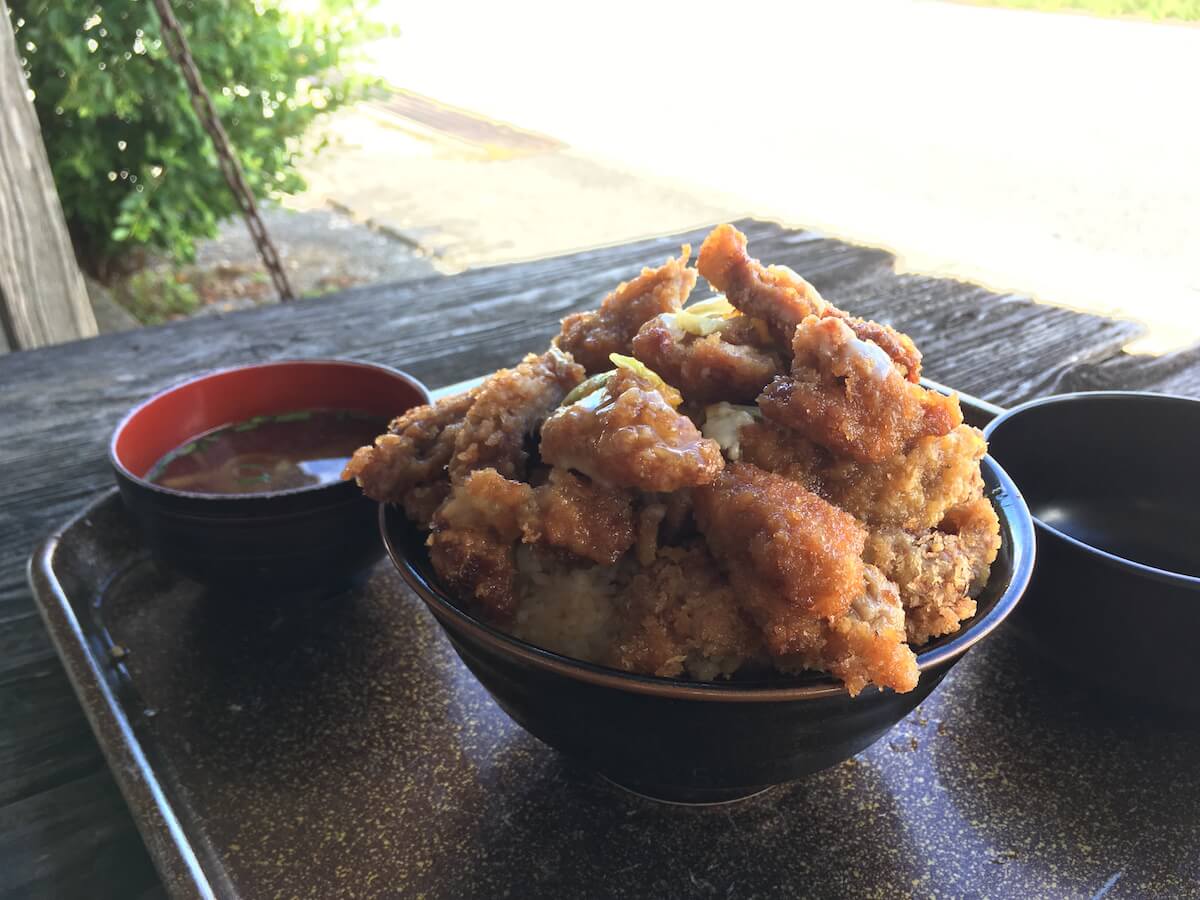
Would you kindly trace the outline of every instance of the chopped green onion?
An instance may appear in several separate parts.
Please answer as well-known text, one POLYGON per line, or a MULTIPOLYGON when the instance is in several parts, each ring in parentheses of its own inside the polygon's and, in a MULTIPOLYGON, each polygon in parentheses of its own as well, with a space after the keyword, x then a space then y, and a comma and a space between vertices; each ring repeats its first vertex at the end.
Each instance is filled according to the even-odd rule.
POLYGON ((570 405, 604 387, 613 372, 609 371, 597 374, 580 383, 566 395, 560 405, 565 406, 570 405))
POLYGON ((672 407, 678 407, 682 401, 682 396, 677 389, 667 383, 656 373, 639 360, 633 357, 612 353, 609 357, 611 362, 618 366, 649 382, 672 407))

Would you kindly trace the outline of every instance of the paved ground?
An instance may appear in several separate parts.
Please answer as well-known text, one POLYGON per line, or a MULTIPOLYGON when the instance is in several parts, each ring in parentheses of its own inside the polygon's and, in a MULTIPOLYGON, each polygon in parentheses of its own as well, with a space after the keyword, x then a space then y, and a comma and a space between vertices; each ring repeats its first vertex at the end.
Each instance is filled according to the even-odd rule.
MULTIPOLYGON (((333 146, 305 165, 311 188, 271 215, 270 225, 303 293, 554 254, 752 213, 889 248, 911 269, 960 276, 1054 302, 1145 321, 1153 331, 1137 349, 1166 350, 1200 340, 1200 123, 1193 91, 1200 82, 1200 28, 988 9, 919 0, 818 0, 797 5, 748 0, 734 7, 706 0, 679 7, 615 0, 588 17, 555 0, 527 0, 517 5, 404 3, 385 4, 402 35, 376 46, 374 68, 402 91, 388 99, 337 114, 323 127, 333 146)), ((240 222, 201 249, 202 291, 229 291, 243 304, 271 297, 240 222)))
POLYGON ((955 274, 1033 293, 1042 299, 1143 318, 1156 329, 1151 347, 1162 348, 1200 339, 1200 117, 1195 114, 1195 85, 1200 82, 1200 29, 902 0, 846 0, 790 4, 748 0, 735 6, 703 0, 680 6, 615 0, 587 15, 554 0, 531 0, 518 4, 387 4, 403 35, 379 48, 377 68, 396 85, 555 138, 570 149, 483 155, 470 142, 401 133, 376 140, 383 127, 362 117, 338 124, 352 152, 317 164, 309 206, 341 197, 356 217, 388 223, 430 244, 447 268, 536 255, 667 230, 734 212, 752 212, 895 249, 911 268, 955 274))
MULTIPOLYGON (((294 290, 301 296, 325 293, 365 283, 411 280, 437 273, 431 261, 410 246, 405 246, 333 209, 323 208, 300 210, 267 207, 261 210, 263 221, 278 249, 294 290)), ((200 279, 201 290, 220 291, 239 300, 252 302, 272 299, 274 290, 264 271, 241 218, 224 222, 216 239, 203 242, 198 248, 195 269, 208 273, 210 286, 200 279)), ((217 308, 228 308, 229 304, 217 304, 217 308)))
MULTIPOLYGON (((296 209, 318 209, 331 204, 403 243, 419 246, 444 271, 551 255, 648 235, 679 231, 735 215, 739 207, 709 191, 680 188, 655 177, 637 175, 546 139, 515 139, 510 130, 473 115, 469 139, 387 111, 388 104, 372 104, 339 113, 325 128, 331 146, 305 167, 310 189, 287 203, 296 209)), ((437 115, 422 117, 442 125, 437 115)))

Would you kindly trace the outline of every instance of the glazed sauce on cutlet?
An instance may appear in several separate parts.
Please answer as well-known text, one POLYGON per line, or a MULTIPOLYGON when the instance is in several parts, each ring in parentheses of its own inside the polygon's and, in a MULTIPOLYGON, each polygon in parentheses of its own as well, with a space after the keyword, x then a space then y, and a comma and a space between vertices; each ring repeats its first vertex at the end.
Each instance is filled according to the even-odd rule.
POLYGON ((197 493, 231 495, 263 493, 317 486, 339 480, 344 466, 357 448, 371 442, 386 429, 386 419, 358 411, 314 409, 257 417, 211 430, 168 452, 147 474, 148 481, 166 488, 197 493))

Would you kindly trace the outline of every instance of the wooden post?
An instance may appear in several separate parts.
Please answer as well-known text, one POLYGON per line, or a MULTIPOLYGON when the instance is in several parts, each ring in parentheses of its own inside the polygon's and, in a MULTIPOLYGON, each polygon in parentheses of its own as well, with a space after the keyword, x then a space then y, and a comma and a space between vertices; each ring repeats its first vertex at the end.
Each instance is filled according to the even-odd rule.
POLYGON ((97 335, 96 321, 74 255, 33 106, 29 97, 5 0, 0 0, 0 351, 24 349, 97 335))

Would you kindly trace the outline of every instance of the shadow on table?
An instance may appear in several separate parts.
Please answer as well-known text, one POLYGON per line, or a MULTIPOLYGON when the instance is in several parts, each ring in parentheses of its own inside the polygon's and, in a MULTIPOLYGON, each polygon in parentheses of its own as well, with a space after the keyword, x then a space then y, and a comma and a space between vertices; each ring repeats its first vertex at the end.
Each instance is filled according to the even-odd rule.
POLYGON ((854 896, 866 885, 910 885, 918 872, 916 847, 910 846, 901 815, 883 779, 870 763, 854 760, 796 784, 773 789, 756 798, 720 807, 683 807, 647 801, 610 784, 588 770, 521 733, 501 749, 487 771, 480 772, 472 815, 443 840, 475 850, 463 857, 439 860, 427 884, 447 896, 489 896, 513 887, 513 872, 526 872, 520 896, 582 896, 598 890, 606 896, 766 896, 810 885, 822 896, 854 896), (887 840, 864 839, 864 835, 887 835, 887 840))
POLYGON ((935 745, 934 767, 963 818, 971 821, 987 840, 1022 866, 1040 869, 1047 880, 1075 870, 1091 874, 1103 870, 1120 888, 1112 896, 1190 896, 1200 888, 1200 817, 1200 724, 1193 713, 1152 708, 1092 692, 1025 647, 1010 632, 996 636, 989 659, 972 688, 973 709, 969 737, 977 766, 962 767, 961 757, 944 745, 935 745))

